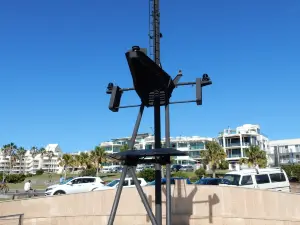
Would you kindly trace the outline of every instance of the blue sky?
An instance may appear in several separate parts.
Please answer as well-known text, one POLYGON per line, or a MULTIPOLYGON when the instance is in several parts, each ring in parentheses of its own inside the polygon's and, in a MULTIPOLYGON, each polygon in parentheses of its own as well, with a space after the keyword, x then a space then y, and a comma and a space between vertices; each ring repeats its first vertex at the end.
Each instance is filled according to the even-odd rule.
MULTIPOLYGON (((116 114, 108 110, 109 96, 104 93, 108 82, 113 82, 122 87, 132 87, 132 81, 124 53, 134 45, 148 47, 148 1, 143 0, 117 1, 86 1, 72 0, 49 1, 30 0, 26 1, 3 1, 0 8, 0 112, 0 145, 12 142, 27 148, 34 145, 43 146, 49 143, 58 143, 65 152, 90 149, 101 142, 113 138, 131 135, 138 109, 125 109, 116 114)), ((299 25, 300 21, 300 1, 296 0, 283 1, 275 0, 258 1, 223 0, 207 1, 192 0, 187 2, 175 0, 176 1, 161 1, 161 59, 163 67, 171 76, 175 76, 178 70, 182 70, 184 75, 181 81, 193 81, 207 72, 213 80, 213 85, 203 89, 203 105, 199 107, 194 104, 171 105, 171 136, 188 135, 216 136, 218 132, 227 127, 234 127, 247 123, 260 124, 262 132, 266 133, 270 139, 293 138, 300 137, 299 101, 300 41, 299 25)), ((195 87, 183 87, 175 90, 172 100, 192 100, 195 95, 195 87)), ((153 122, 153 109, 146 109, 139 132, 152 132, 153 122)), ((134 92, 123 95, 122 104, 138 104, 139 100, 134 92)))

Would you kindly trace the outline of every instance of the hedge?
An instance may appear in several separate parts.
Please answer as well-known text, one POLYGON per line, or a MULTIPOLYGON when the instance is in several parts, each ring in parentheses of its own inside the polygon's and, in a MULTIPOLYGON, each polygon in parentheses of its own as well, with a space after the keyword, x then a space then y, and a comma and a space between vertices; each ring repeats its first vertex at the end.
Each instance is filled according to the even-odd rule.
POLYGON ((292 165, 282 165, 281 167, 286 173, 289 179, 294 178, 296 178, 299 182, 300 178, 300 164, 296 164, 292 165))

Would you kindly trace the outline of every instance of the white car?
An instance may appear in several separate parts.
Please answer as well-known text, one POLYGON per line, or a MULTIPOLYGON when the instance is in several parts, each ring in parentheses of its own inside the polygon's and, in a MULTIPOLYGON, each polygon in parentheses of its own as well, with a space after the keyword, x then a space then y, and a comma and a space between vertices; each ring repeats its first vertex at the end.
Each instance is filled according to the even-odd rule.
POLYGON ((88 192, 98 187, 100 187, 104 186, 104 183, 102 179, 98 177, 91 177, 87 176, 85 177, 78 177, 71 179, 71 180, 61 184, 49 186, 46 190, 45 192, 45 196, 59 195, 66 194, 72 194, 77 193, 88 192))
POLYGON ((290 184, 287 176, 284 170, 280 168, 268 168, 264 169, 244 169, 242 170, 229 172, 225 174, 222 180, 218 186, 237 186, 247 188, 266 189, 274 191, 290 192, 291 188, 290 189, 290 184))
MULTIPOLYGON (((112 181, 111 182, 104 186, 98 187, 95 188, 90 191, 96 191, 112 189, 116 189, 118 187, 120 180, 121 179, 117 179, 112 181)), ((123 187, 135 187, 135 185, 132 179, 133 178, 125 178, 124 182, 123 187)), ((146 186, 147 184, 147 182, 143 179, 145 178, 137 178, 141 186, 146 186)))

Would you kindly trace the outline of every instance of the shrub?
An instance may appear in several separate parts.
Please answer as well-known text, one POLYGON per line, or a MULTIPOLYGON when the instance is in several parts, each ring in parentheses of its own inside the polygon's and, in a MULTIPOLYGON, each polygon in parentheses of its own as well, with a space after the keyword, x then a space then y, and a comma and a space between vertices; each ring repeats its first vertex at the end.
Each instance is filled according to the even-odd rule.
POLYGON ((81 174, 78 175, 83 176, 96 176, 97 170, 96 168, 91 168, 93 169, 86 169, 79 173, 81 174))
POLYGON ((44 172, 44 170, 40 169, 36 171, 36 175, 42 175, 44 172))
POLYGON ((220 163, 219 168, 221 170, 228 170, 229 168, 229 162, 225 160, 224 160, 220 163))
POLYGON ((298 182, 300 179, 300 166, 298 163, 297 165, 293 165, 292 170, 292 176, 296 178, 297 178, 298 182))
POLYGON ((26 177, 24 174, 8 174, 10 175, 6 175, 5 178, 5 179, 7 183, 20 183, 24 181, 26 177))
POLYGON ((286 173, 289 179, 294 175, 292 175, 293 169, 293 165, 282 165, 281 167, 286 173))
POLYGON ((189 178, 192 183, 196 182, 196 181, 200 179, 196 176, 194 176, 189 178))
POLYGON ((204 168, 200 168, 196 170, 195 173, 196 175, 199 179, 206 175, 206 170, 204 168))
POLYGON ((28 173, 27 175, 26 173, 26 177, 33 177, 35 175, 31 173, 28 173))
POLYGON ((146 169, 142 170, 142 171, 138 173, 138 177, 143 178, 144 178, 146 182, 149 182, 154 180, 155 178, 155 170, 151 169, 146 169))
POLYGON ((180 171, 173 173, 172 176, 173 177, 188 178, 189 178, 189 177, 188 173, 182 172, 183 171, 180 171))

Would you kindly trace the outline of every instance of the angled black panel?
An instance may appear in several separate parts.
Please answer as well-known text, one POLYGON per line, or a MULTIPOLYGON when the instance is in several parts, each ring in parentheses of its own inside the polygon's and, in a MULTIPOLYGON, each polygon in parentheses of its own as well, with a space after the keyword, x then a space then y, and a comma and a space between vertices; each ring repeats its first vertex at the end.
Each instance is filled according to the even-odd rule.
POLYGON ((125 54, 132 76, 134 87, 141 100, 144 105, 148 107, 153 105, 151 97, 155 91, 160 91, 162 96, 167 92, 166 100, 163 102, 167 102, 170 97, 175 86, 171 77, 161 68, 143 52, 139 50, 135 50, 133 51, 129 51, 125 54))

